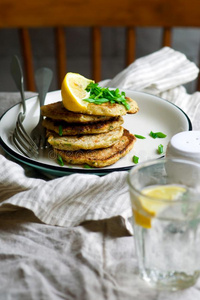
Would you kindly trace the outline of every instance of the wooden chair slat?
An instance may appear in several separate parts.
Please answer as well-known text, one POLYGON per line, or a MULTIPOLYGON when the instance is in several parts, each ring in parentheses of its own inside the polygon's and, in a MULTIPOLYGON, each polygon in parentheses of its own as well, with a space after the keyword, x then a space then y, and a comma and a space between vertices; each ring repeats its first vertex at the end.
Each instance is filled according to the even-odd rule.
POLYGON ((27 28, 21 28, 20 27, 19 32, 21 43, 22 52, 24 64, 25 73, 26 83, 27 89, 31 91, 35 91, 35 83, 34 74, 33 59, 31 43, 29 32, 27 28))
POLYGON ((164 27, 163 30, 163 39, 162 44, 163 46, 167 46, 170 47, 172 43, 172 28, 170 27, 164 27))
MULTIPOLYGON (((68 27, 90 27, 92 30, 92 74, 93 79, 97 81, 101 80, 101 62, 102 58, 101 39, 101 27, 122 27, 127 28, 126 35, 126 65, 131 63, 135 58, 135 46, 136 42, 135 28, 140 27, 157 27, 164 28, 163 39, 160 45, 171 46, 172 38, 171 29, 177 27, 189 27, 200 28, 200 11, 199 0, 138 0, 125 0, 121 1, 111 0, 87 0, 89 1, 81 0, 59 0, 55 1, 47 0, 36 0, 32 1, 22 0, 0 0, 0 28, 21 28, 22 53, 24 57, 25 68, 27 77, 27 89, 34 90, 33 67, 31 45, 28 28, 56 28, 56 37, 55 41, 58 70, 58 88, 65 74, 67 61, 66 54, 66 46, 64 29, 68 27)), ((200 89, 200 79, 199 77, 198 89, 200 89)))
POLYGON ((135 55, 136 41, 136 33, 135 28, 131 27, 127 27, 129 28, 126 28, 126 64, 127 66, 132 63, 135 59, 135 55))
POLYGON ((92 78, 97 82, 101 80, 101 67, 102 51, 101 46, 102 48, 101 30, 100 27, 93 27, 92 30, 92 78))
POLYGON ((124 1, 108 0, 105 1, 101 0, 64 0, 66 1, 60 0, 55 1, 49 0, 36 0, 32 1, 22 0, 0 0, 0 28, 23 27, 43 27, 76 26, 120 26, 124 27, 129 26, 149 27, 150 26, 171 27, 176 26, 195 27, 199 27, 200 23, 199 12, 199 0, 141 0, 122 0, 124 1))
POLYGON ((57 74, 58 86, 61 87, 62 82, 67 70, 67 48, 66 44, 65 31, 64 27, 59 27, 55 28, 55 44, 56 48, 57 66, 57 74))

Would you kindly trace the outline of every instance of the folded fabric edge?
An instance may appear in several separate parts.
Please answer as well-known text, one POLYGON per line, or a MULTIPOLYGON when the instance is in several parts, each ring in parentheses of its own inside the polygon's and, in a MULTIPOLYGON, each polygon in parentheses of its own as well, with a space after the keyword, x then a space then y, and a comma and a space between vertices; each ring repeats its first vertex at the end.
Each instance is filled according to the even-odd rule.
POLYGON ((131 64, 126 68, 119 73, 112 79, 106 82, 103 82, 104 87, 106 85, 112 87, 118 87, 126 89, 141 90, 149 87, 157 81, 161 80, 162 78, 157 67, 162 63, 162 66, 167 66, 166 75, 163 71, 163 76, 169 76, 169 78, 163 80, 168 80, 168 89, 173 88, 178 85, 184 84, 193 80, 198 76, 199 70, 197 66, 192 62, 187 59, 186 55, 169 47, 164 47, 159 50, 143 57, 138 58, 131 64), (173 74, 176 74, 177 70, 180 72, 181 67, 184 73, 183 81, 179 80, 179 81, 176 85, 174 80, 175 79, 171 80, 171 76, 170 69, 173 74), (150 76, 150 69, 154 73, 153 69, 155 71, 154 76, 150 76), (145 66, 149 62, 150 64, 148 67, 148 73, 145 66), (189 74, 186 73, 188 69, 189 74), (153 78, 151 80, 149 76, 153 78), (181 66, 184 65, 184 68, 181 66))

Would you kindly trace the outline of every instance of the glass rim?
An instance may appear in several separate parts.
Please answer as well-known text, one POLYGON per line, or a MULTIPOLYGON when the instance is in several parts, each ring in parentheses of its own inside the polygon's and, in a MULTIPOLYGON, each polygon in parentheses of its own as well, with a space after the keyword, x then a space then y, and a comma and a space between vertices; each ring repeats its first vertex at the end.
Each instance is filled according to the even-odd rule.
POLYGON ((127 180, 129 187, 130 188, 138 195, 147 200, 156 202, 171 203, 172 205, 183 201, 182 199, 178 199, 174 201, 168 200, 169 199, 156 198, 143 194, 140 190, 134 187, 131 182, 131 177, 132 173, 136 173, 136 172, 144 167, 151 166, 149 165, 154 165, 169 162, 174 162, 188 164, 195 166, 197 166, 200 170, 200 163, 190 160, 185 159, 173 158, 169 158, 163 157, 165 158, 155 159, 151 160, 140 163, 137 165, 131 168, 128 173, 127 180))

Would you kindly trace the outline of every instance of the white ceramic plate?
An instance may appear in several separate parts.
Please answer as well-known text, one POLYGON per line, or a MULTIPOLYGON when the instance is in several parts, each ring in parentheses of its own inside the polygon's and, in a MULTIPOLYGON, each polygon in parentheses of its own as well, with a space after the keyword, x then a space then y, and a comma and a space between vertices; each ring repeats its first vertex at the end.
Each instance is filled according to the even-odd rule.
MULTIPOLYGON (((123 158, 113 165, 103 168, 93 168, 87 169, 81 166, 66 165, 62 167, 58 165, 51 149, 46 150, 38 159, 32 159, 28 158, 22 154, 12 145, 10 137, 11 136, 15 126, 17 117, 22 105, 18 104, 9 109, 1 118, 0 123, 0 143, 5 151, 17 160, 42 171, 55 176, 61 176, 73 173, 83 173, 103 175, 115 171, 120 171, 129 170, 134 164, 131 159, 134 155, 139 157, 139 162, 159 158, 162 156, 157 153, 157 148, 159 144, 162 144, 165 152, 167 144, 173 135, 179 132, 190 130, 192 129, 191 122, 185 113, 179 108, 173 104, 167 101, 152 95, 144 93, 125 90, 126 95, 136 100, 140 109, 137 114, 129 115, 124 116, 124 128, 128 129, 131 133, 141 135, 146 137, 146 139, 137 139, 133 149, 123 158), (168 137, 161 139, 154 139, 149 136, 150 131, 157 132, 164 132, 168 137)), ((39 102, 37 97, 33 97, 28 99, 27 100, 27 115, 24 121, 24 125, 29 133, 37 123, 39 118, 39 102)), ((45 104, 56 102, 62 99, 60 91, 55 91, 47 94, 45 104)))

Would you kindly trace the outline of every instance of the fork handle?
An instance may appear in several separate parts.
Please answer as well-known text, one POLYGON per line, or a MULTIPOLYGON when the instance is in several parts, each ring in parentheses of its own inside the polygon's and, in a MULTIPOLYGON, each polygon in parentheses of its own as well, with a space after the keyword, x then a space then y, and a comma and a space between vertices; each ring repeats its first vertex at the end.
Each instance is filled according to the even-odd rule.
POLYGON ((12 58, 11 64, 10 69, 11 67, 11 73, 17 87, 20 92, 21 96, 21 101, 23 109, 23 116, 25 116, 26 110, 25 98, 24 91, 24 80, 23 73, 20 61, 17 55, 14 55, 12 58))
POLYGON ((36 85, 38 90, 39 95, 40 107, 44 105, 44 102, 52 80, 53 74, 52 70, 48 68, 44 67, 45 68, 41 68, 36 71, 35 76, 36 85))

